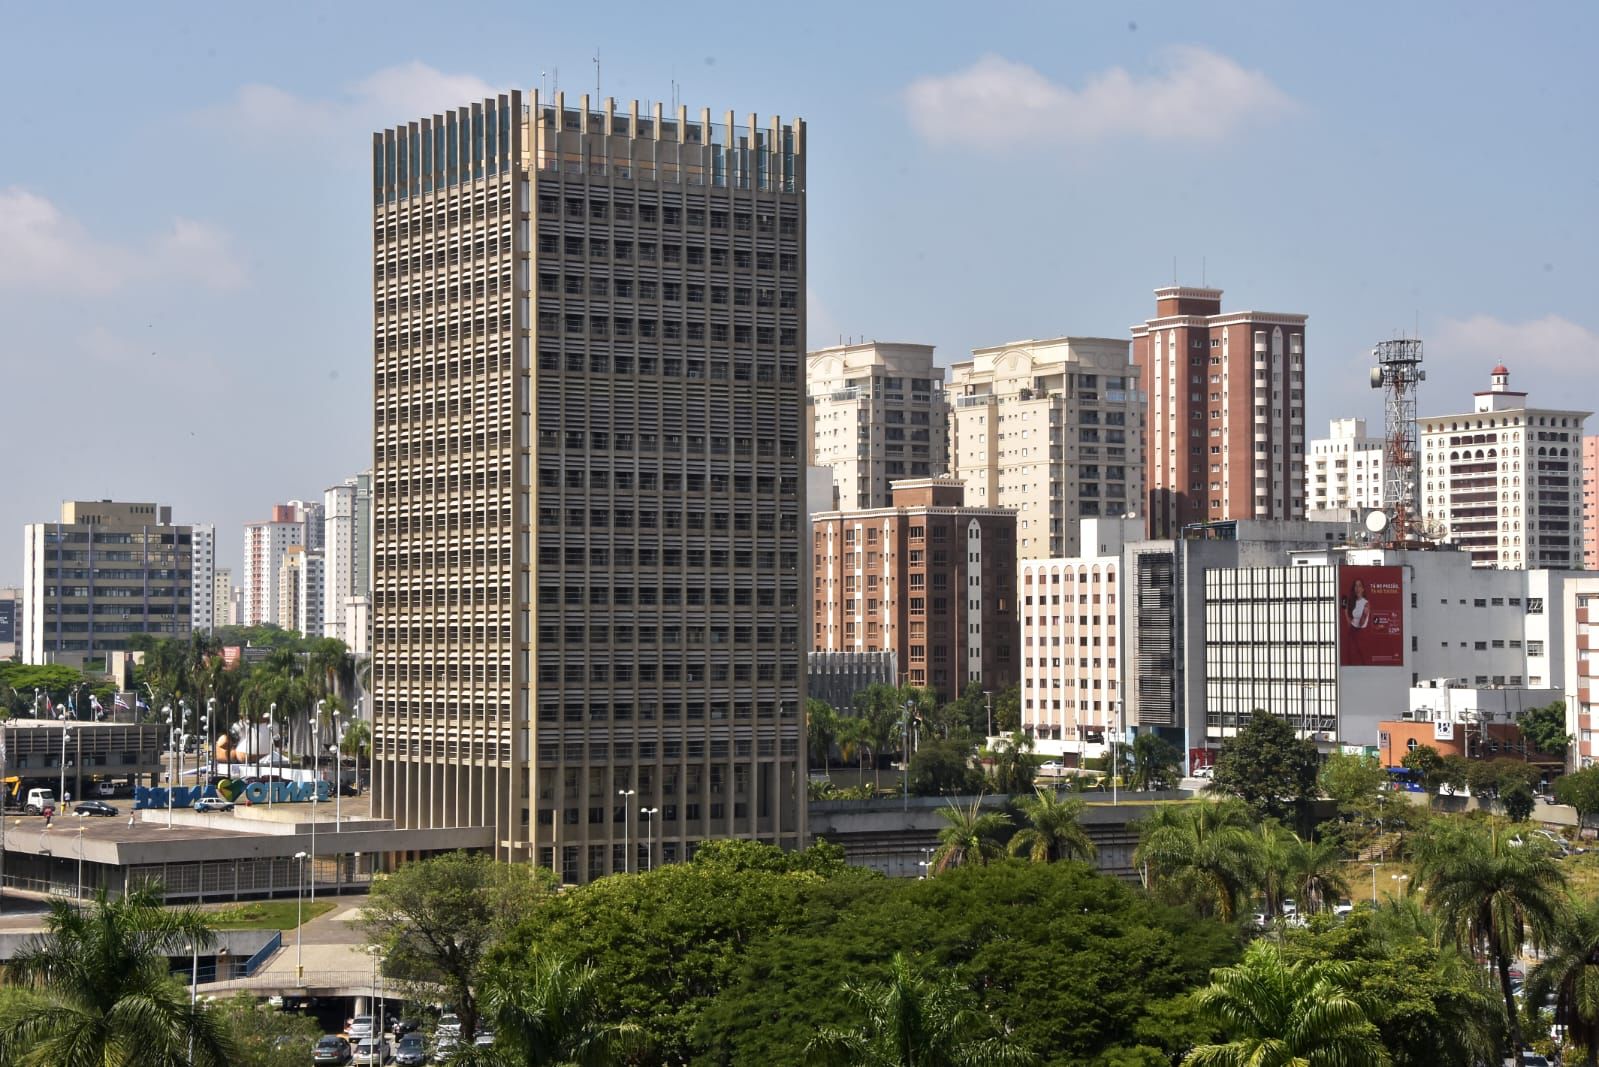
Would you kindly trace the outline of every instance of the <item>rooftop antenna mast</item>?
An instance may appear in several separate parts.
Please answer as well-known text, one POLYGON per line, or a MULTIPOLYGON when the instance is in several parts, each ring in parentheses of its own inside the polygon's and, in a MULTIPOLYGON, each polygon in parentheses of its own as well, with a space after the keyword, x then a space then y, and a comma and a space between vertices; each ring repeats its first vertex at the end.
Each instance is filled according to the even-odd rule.
POLYGON ((1426 379, 1422 367, 1422 341, 1418 338, 1399 338, 1379 343, 1372 351, 1378 365, 1370 371, 1371 388, 1384 390, 1383 504, 1391 519, 1392 539, 1395 544, 1420 540, 1421 533, 1416 512, 1417 469, 1418 455, 1416 403, 1419 383, 1426 379))

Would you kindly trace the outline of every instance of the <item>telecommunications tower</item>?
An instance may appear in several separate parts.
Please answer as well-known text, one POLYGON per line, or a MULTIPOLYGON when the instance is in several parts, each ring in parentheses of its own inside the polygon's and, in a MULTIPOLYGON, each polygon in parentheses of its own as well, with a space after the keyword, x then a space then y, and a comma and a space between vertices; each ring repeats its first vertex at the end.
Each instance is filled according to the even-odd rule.
POLYGON ((1379 343, 1372 351, 1379 364, 1371 370, 1371 388, 1385 390, 1383 465, 1383 505, 1390 518, 1391 539, 1396 543, 1417 540, 1420 536, 1416 503, 1418 455, 1416 401, 1418 384, 1426 379, 1422 367, 1422 343, 1420 339, 1395 339, 1379 343))

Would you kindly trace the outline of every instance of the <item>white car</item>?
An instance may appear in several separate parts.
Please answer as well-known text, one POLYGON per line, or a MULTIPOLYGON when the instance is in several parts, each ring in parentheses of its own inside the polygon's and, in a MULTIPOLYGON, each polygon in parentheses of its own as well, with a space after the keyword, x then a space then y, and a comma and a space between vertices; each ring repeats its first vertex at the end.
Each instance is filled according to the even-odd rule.
POLYGON ((1346 900, 1338 903, 1333 906, 1332 911, 1335 917, 1341 917, 1346 916, 1352 913, 1353 907, 1352 903, 1346 900))
POLYGON ((1205 766, 1193 769, 1190 777, 1201 779, 1209 779, 1213 778, 1214 770, 1213 766, 1205 766))
POLYGON ((440 1035, 459 1038, 461 1033, 461 1023, 459 1017, 453 1013, 445 1013, 441 1017, 435 1032, 440 1035))
POLYGON ((1058 760, 1049 760, 1040 764, 1037 770, 1038 775, 1043 776, 1057 777, 1063 774, 1065 769, 1063 763, 1058 760))
POLYGON ((194 802, 193 810, 203 813, 228 812, 233 811, 235 806, 232 802, 220 797, 204 797, 194 802))
POLYGON ((387 1064, 391 1056, 391 1050, 387 1040, 381 1037, 373 1038, 369 1037, 356 1044, 351 1062, 352 1064, 373 1065, 380 1065, 387 1064))
POLYGON ((374 1034, 374 1018, 370 1015, 357 1015, 349 1020, 346 1030, 346 1037, 353 1042, 369 1038, 374 1034))
POLYGON ((1292 918, 1298 914, 1298 910, 1296 902, 1291 898, 1285 898, 1281 904, 1281 912, 1285 917, 1292 918))

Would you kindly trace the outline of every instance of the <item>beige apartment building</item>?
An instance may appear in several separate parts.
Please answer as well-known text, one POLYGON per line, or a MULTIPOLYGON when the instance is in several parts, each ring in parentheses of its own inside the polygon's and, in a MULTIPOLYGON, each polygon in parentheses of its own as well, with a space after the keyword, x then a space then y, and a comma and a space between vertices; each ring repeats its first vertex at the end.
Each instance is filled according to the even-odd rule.
POLYGON ((191 631, 193 527, 171 523, 171 507, 142 502, 68 501, 62 504, 60 521, 25 526, 22 653, 23 663, 81 665, 105 660, 109 652, 126 650, 132 635, 146 633, 187 639, 191 631))
POLYGON ((1017 552, 1021 558, 1047 558, 1077 555, 1080 518, 1140 513, 1144 505, 1144 402, 1126 340, 1080 336, 1018 342, 974 351, 972 359, 952 366, 950 382, 950 476, 965 483, 968 506, 1015 508, 1018 513, 1017 552))
POLYGON ((805 297, 805 124, 780 121, 514 92, 373 135, 375 435, 372 677, 377 811, 404 827, 491 826, 498 856, 551 866, 569 883, 685 858, 706 838, 748 838, 796 848, 805 841, 801 572, 805 297))
POLYGON ((943 371, 933 365, 933 345, 873 342, 834 346, 809 353, 806 368, 806 446, 810 464, 831 469, 834 489, 833 509, 880 508, 890 506, 892 481, 942 475, 947 465, 948 410, 943 389, 943 371))

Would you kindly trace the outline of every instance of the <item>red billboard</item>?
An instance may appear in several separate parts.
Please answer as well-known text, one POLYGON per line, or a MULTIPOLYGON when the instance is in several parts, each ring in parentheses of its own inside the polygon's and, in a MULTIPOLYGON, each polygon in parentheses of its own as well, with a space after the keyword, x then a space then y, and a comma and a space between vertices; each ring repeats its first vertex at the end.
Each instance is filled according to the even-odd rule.
POLYGON ((1402 666, 1404 661, 1403 602, 1402 568, 1394 566, 1363 566, 1343 565, 1339 567, 1338 590, 1340 665, 1348 667, 1386 666, 1402 666))

